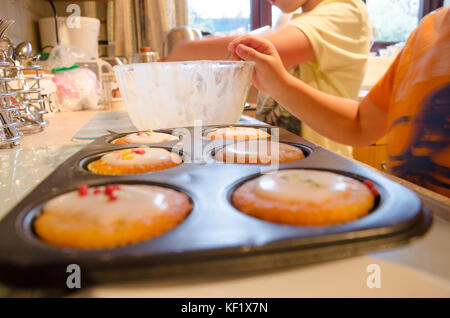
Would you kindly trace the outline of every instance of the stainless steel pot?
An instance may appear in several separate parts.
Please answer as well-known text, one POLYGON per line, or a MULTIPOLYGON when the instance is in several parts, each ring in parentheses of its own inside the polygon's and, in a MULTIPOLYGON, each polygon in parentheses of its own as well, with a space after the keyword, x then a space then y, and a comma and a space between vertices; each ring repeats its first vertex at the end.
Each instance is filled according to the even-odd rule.
POLYGON ((186 41, 190 41, 197 40, 202 38, 202 34, 200 30, 196 28, 188 26, 180 26, 172 29, 167 33, 166 39, 164 43, 164 47, 163 54, 166 58, 176 46, 181 43, 186 41))

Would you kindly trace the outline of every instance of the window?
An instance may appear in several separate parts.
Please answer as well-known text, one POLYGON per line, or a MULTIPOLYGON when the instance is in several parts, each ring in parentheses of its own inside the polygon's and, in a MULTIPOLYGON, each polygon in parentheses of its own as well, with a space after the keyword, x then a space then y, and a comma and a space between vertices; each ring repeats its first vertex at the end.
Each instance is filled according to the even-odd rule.
POLYGON ((377 37, 373 39, 375 42, 371 51, 376 51, 398 42, 402 42, 406 41, 410 34, 417 26, 422 17, 444 5, 444 0, 361 0, 366 3, 369 14, 376 29, 377 37))
POLYGON ((189 10, 189 17, 190 25, 194 26, 203 31, 218 35, 226 33, 244 33, 250 31, 251 27, 251 0, 230 0, 222 1, 200 0, 188 0, 189 10))
MULTIPOLYGON (((281 14, 280 10, 265 0, 229 0, 223 1, 201 0, 188 0, 190 25, 198 27, 200 30, 219 35, 230 33, 243 33, 267 25, 273 25, 281 14)), ((377 31, 378 37, 374 39, 376 41, 373 49, 376 50, 394 43, 405 41, 423 16, 445 4, 448 5, 449 0, 361 0, 367 4, 369 13, 377 31)))
POLYGON ((410 33, 417 27, 419 19, 420 0, 366 0, 367 8, 376 31, 375 41, 390 42, 402 42, 406 41, 410 33))
POLYGON ((274 6, 272 6, 272 28, 274 27, 278 19, 282 14, 282 12, 278 7, 274 6))
POLYGON ((243 33, 268 25, 272 25, 272 15, 277 16, 278 9, 272 11, 272 6, 267 0, 232 0, 222 1, 200 0, 188 0, 189 12, 189 24, 198 28, 203 31, 218 35, 230 33, 243 33))

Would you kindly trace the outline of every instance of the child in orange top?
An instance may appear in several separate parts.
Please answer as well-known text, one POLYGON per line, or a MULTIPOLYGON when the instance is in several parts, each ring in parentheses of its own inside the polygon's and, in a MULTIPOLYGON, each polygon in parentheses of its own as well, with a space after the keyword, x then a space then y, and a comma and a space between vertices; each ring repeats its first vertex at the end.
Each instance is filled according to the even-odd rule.
POLYGON ((229 47, 234 59, 239 59, 255 61, 256 65, 253 83, 259 90, 269 94, 293 114, 322 134, 339 142, 355 146, 364 146, 372 143, 387 135, 388 145, 388 166, 391 172, 399 176, 427 187, 450 197, 450 13, 448 8, 442 8, 425 17, 409 38, 405 46, 386 74, 372 89, 366 98, 359 103, 354 101, 329 95, 312 88, 287 73, 283 67, 276 50, 269 41, 253 36, 244 36, 233 41, 229 47))

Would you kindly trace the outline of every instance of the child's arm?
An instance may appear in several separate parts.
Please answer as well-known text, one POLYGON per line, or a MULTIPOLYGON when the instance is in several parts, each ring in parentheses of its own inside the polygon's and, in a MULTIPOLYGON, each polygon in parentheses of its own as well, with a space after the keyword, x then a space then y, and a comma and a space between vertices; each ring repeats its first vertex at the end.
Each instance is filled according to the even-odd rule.
POLYGON ((320 133, 333 140, 355 146, 363 146, 376 141, 386 134, 386 124, 387 118, 386 114, 378 108, 367 97, 360 103, 347 99, 327 94, 311 87, 289 74, 284 68, 276 49, 270 42, 262 38, 248 35, 236 39, 230 43, 229 49, 233 54, 233 59, 239 59, 256 62, 253 84, 262 92, 268 94, 294 115, 320 133))
POLYGON ((200 60, 222 60, 226 59, 228 52, 226 48, 230 42, 238 37, 237 35, 224 37, 211 38, 181 43, 175 47, 165 61, 177 61, 200 60))
MULTIPOLYGON (((262 34, 261 37, 265 38, 271 42, 276 48, 285 66, 288 67, 306 62, 314 59, 314 52, 311 43, 304 33, 297 28, 289 25, 280 29, 262 34)), ((239 37, 235 35, 223 37, 210 38, 182 43, 173 49, 171 53, 164 61, 203 60, 222 60, 226 59, 228 52, 227 48, 231 41, 239 37)))

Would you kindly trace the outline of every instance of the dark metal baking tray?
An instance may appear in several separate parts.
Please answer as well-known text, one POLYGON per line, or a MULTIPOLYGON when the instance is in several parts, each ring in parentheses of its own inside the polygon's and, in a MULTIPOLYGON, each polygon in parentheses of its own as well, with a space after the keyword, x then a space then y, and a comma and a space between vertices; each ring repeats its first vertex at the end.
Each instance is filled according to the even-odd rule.
MULTIPOLYGON (((110 135, 99 138, 72 156, 62 164, 11 211, 0 223, 0 280, 10 284, 24 286, 65 286, 67 276, 66 269, 69 264, 79 264, 82 270, 83 286, 93 283, 178 275, 208 275, 243 272, 278 268, 287 266, 307 264, 348 257, 404 244, 426 232, 431 223, 431 215, 412 191, 365 167, 326 150, 280 128, 280 142, 290 143, 301 148, 307 156, 304 160, 280 164, 280 169, 297 168, 328 170, 362 180, 371 179, 381 194, 375 207, 369 215, 352 222, 331 226, 292 226, 266 222, 241 213, 230 202, 230 195, 235 187, 242 182, 259 175, 262 165, 226 164, 217 162, 207 163, 186 163, 170 169, 151 173, 121 176, 107 176, 95 175, 85 170, 86 160, 108 151, 132 147, 128 145, 113 145, 108 142, 125 134, 110 135), (156 238, 118 248, 89 251, 55 247, 42 242, 33 231, 33 222, 43 203, 56 196, 76 189, 81 184, 100 185, 109 183, 154 184, 176 189, 189 195, 194 207, 189 216, 176 228, 156 238)), ((193 147, 181 153, 186 158, 193 158, 193 147)), ((246 125, 250 127, 266 129, 270 132, 275 128, 270 126, 246 125)), ((149 146, 172 148, 176 142, 165 144, 156 144, 149 146)), ((210 141, 201 138, 202 148, 206 149, 210 141)), ((194 130, 187 128, 190 133, 194 130)))

